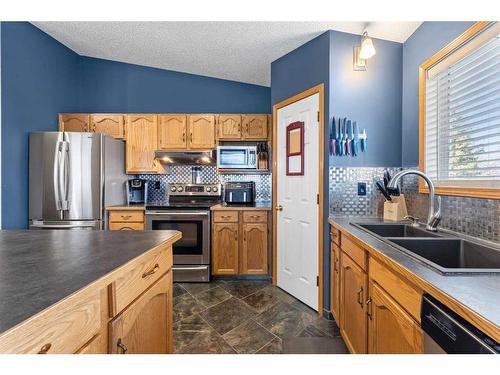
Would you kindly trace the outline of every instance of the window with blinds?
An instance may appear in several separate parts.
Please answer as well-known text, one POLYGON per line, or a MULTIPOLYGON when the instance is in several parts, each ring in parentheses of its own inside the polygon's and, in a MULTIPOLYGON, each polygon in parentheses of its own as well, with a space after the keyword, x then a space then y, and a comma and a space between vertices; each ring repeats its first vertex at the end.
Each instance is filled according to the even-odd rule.
POLYGON ((438 186, 453 186, 487 188, 500 188, 500 25, 493 23, 425 71, 425 171, 438 186))

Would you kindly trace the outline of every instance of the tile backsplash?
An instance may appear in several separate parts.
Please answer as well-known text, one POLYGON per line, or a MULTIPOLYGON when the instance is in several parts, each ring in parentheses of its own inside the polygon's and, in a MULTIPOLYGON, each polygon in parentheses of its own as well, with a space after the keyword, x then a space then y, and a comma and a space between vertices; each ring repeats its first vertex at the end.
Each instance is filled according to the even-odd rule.
MULTIPOLYGON (((223 184, 229 181, 254 181, 256 188, 256 201, 260 202, 265 201, 270 201, 272 194, 272 179, 271 175, 267 174, 218 174, 215 166, 201 166, 201 183, 219 183, 223 184)), ((143 178, 149 181, 148 196, 150 200, 162 200, 165 195, 165 189, 168 183, 191 183, 191 166, 170 166, 170 174, 162 175, 138 175, 137 178, 143 178), (156 181, 160 181, 160 188, 155 190, 154 185, 156 181)))
MULTIPOLYGON (((330 167, 329 174, 329 192, 330 214, 346 216, 375 216, 382 217, 384 199, 375 187, 375 181, 382 179, 384 168, 350 168, 330 167), (357 195, 357 182, 367 182, 367 196, 361 196, 357 195)), ((500 243, 500 200, 460 197, 442 196, 442 219, 440 226, 444 228, 494 242, 500 243)), ((418 177, 410 175, 403 177, 402 190, 405 195, 409 214, 421 218, 421 222, 426 220, 428 208, 428 195, 418 193, 418 177)), ((394 175, 399 168, 389 168, 390 174, 394 175)))

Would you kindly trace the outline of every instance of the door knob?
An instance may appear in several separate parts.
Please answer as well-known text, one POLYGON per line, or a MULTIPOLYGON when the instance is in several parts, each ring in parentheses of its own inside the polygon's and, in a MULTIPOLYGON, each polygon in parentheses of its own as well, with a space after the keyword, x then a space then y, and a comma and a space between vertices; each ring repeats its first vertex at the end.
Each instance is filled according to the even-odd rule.
POLYGON ((282 211, 283 210, 283 206, 281 205, 279 205, 275 207, 276 211, 282 211))

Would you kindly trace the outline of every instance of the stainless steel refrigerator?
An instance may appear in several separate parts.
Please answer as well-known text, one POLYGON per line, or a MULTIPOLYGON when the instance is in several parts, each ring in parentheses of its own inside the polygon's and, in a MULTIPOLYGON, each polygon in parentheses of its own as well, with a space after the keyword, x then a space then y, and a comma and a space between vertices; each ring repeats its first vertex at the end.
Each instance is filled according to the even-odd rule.
POLYGON ((105 206, 126 204, 125 183, 127 177, 125 173, 125 151, 124 142, 99 133, 57 132, 34 132, 29 134, 29 229, 104 229, 106 225, 105 206))

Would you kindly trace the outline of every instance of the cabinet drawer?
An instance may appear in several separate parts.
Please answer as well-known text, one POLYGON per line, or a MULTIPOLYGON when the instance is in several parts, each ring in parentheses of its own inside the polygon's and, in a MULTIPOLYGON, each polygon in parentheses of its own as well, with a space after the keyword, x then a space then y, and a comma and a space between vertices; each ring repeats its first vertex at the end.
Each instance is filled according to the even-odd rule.
POLYGON ((353 260, 364 270, 366 271, 367 267, 367 255, 366 251, 354 243, 352 240, 345 236, 342 236, 342 241, 341 250, 345 253, 353 260))
POLYGON ((140 211, 110 211, 109 216, 109 221, 112 222, 144 222, 144 212, 140 211))
POLYGON ((83 291, 62 301, 10 331, 0 338, 0 353, 53 354, 70 354, 74 353, 93 337, 97 334, 101 326, 101 298, 100 289, 83 291))
POLYGON ((335 243, 335 244, 339 246, 341 245, 341 241, 340 240, 341 236, 340 231, 333 227, 331 227, 330 233, 331 237, 331 241, 335 243))
POLYGON ((369 263, 369 277, 379 285, 418 322, 420 322, 420 312, 422 293, 403 278, 390 270, 382 264, 370 256, 369 263))
POLYGON ((265 211, 256 211, 250 210, 252 211, 243 211, 243 220, 244 222, 253 223, 258 223, 262 222, 263 223, 267 222, 267 212, 265 211))
POLYGON ((132 222, 128 223, 124 222, 110 222, 109 225, 109 230, 144 230, 144 223, 138 222, 132 222))
POLYGON ((142 259, 135 261, 124 270, 121 277, 116 280, 111 286, 111 305, 110 314, 113 316, 120 312, 172 267, 172 249, 170 247, 154 250, 149 254, 143 256, 142 259))
POLYGON ((222 222, 226 223, 233 222, 238 222, 238 211, 228 211, 223 210, 219 211, 213 211, 213 221, 216 222, 222 222))

